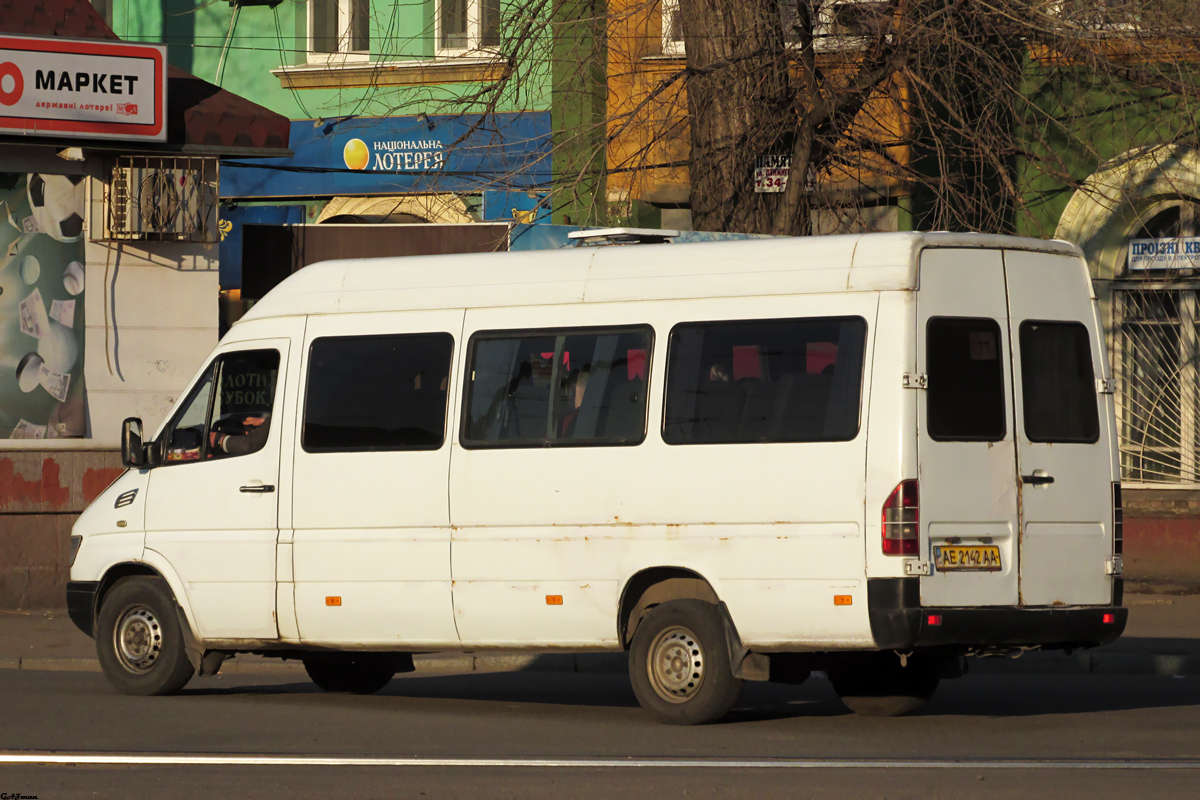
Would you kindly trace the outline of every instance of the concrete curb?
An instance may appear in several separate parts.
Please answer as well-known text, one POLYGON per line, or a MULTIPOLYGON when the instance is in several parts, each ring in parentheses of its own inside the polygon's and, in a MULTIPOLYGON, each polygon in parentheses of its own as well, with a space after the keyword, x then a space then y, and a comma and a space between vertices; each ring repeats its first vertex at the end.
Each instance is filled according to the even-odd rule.
POLYGON ((967 661, 969 674, 982 675, 1010 674, 1115 675, 1145 675, 1184 677, 1200 675, 1200 655, 1190 654, 1123 653, 1119 652, 1077 652, 1069 656, 1049 653, 1031 653, 1016 659, 972 658, 967 661))
MULTIPOLYGON (((1030 653, 1018 658, 972 658, 967 661, 968 675, 1124 675, 1181 677, 1200 676, 1200 654, 1106 653, 1077 652, 1069 656, 1058 653, 1030 653)), ((486 654, 480 655, 449 653, 415 655, 416 676, 459 675, 474 673, 537 672, 606 674, 626 674, 628 667, 627 655, 623 653, 551 654, 486 654)), ((0 669, 100 672, 99 662, 92 657, 0 657, 0 669)), ((235 658, 225 662, 220 669, 222 674, 267 674, 276 673, 304 675, 303 666, 297 661, 256 658, 241 660, 235 658)))
MULTIPOLYGON (((421 654, 414 656, 415 675, 455 675, 472 673, 533 672, 601 673, 621 674, 627 672, 627 656, 623 653, 585 654, 494 654, 480 655, 449 653, 445 654, 421 654)), ((101 672, 97 658, 24 656, 20 657, 0 657, 0 669, 22 669, 27 670, 101 672)), ((220 674, 304 673, 303 665, 298 661, 253 657, 242 660, 235 658, 226 661, 221 665, 220 674)))

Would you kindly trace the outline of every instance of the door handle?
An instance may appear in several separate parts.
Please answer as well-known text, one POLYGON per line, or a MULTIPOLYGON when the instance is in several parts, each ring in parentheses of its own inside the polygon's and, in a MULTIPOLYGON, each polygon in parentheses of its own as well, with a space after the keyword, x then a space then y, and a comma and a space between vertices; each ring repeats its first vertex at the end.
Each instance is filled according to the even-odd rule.
POLYGON ((258 484, 256 485, 246 485, 240 487, 239 491, 243 493, 272 493, 276 490, 274 485, 268 485, 258 484))
POLYGON ((1040 469, 1035 469, 1032 475, 1021 475, 1022 483, 1034 485, 1046 485, 1054 483, 1055 479, 1044 470, 1040 469))

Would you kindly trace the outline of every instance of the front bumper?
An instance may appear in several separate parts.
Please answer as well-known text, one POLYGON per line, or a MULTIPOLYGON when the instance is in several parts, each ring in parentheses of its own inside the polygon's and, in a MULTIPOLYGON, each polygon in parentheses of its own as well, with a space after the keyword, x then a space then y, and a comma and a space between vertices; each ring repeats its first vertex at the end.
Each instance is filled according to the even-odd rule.
POLYGON ((70 581, 66 586, 66 597, 68 616, 78 628, 90 637, 94 637, 95 602, 100 582, 70 581))
POLYGON ((1124 632, 1128 611, 1120 605, 1068 607, 920 607, 920 578, 868 579, 868 608, 873 637, 879 649, 907 650, 918 647, 957 646, 965 648, 1036 647, 1051 649, 1098 646, 1114 641, 1124 632), (940 617, 940 624, 930 624, 930 616, 940 617), (1106 614, 1113 621, 1105 623, 1106 614))

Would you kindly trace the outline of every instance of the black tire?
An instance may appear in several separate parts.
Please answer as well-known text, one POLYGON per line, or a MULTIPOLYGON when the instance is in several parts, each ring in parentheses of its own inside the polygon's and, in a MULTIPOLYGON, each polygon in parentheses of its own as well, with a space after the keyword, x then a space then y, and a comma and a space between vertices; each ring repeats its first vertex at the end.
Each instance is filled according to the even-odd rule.
POLYGON ((902 666, 900 657, 890 652, 862 655, 848 660, 842 665, 830 670, 829 676, 835 690, 846 707, 860 716, 891 717, 909 714, 923 707, 936 691, 940 682, 937 665, 918 656, 907 658, 907 665, 902 666))
POLYGON ((680 725, 704 724, 722 719, 730 710, 740 694, 743 682, 733 676, 725 630, 716 606, 697 600, 673 600, 652 608, 640 622, 633 637, 629 662, 632 687, 641 706, 659 722, 680 725))
POLYGON ((347 653, 314 655, 303 658, 303 665, 311 680, 324 692, 368 695, 376 693, 387 685, 396 673, 396 665, 390 656, 374 653, 348 654, 347 653))
POLYGON ((171 694, 183 688, 196 671, 188 658, 173 596, 168 585, 160 578, 137 576, 122 579, 104 596, 96 624, 96 641, 99 661, 106 677, 117 690, 125 694, 142 696, 171 694))
POLYGON ((810 654, 798 653, 774 653, 769 656, 769 681, 774 683, 798 686, 806 682, 812 675, 813 658, 810 654))

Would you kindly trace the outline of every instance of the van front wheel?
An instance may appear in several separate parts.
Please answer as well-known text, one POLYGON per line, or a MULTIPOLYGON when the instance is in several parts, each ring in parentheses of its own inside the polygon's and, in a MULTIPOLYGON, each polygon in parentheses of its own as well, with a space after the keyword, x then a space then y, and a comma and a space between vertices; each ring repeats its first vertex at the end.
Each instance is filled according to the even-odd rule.
POLYGON ((397 672, 392 660, 382 654, 368 653, 352 654, 335 653, 309 656, 303 659, 304 668, 312 681, 326 693, 373 694, 385 687, 397 672))
POLYGON ((660 722, 681 725, 701 724, 719 720, 727 714, 736 701, 742 688, 742 681, 733 676, 724 628, 714 605, 697 600, 673 600, 652 608, 637 627, 630 650, 630 673, 633 690, 641 706, 660 722))
POLYGON ((104 596, 96 626, 96 639, 98 656, 103 672, 110 683, 122 693, 130 695, 162 695, 177 692, 190 680, 195 669, 187 657, 173 596, 165 582, 158 578, 140 577, 123 578, 104 596))

